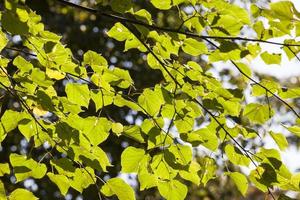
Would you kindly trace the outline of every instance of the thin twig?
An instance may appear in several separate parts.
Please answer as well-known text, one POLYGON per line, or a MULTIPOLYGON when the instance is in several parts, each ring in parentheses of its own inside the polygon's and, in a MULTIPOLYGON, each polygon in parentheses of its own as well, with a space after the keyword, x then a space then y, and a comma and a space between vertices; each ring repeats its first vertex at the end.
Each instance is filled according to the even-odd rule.
MULTIPOLYGON (((269 93, 273 95, 275 98, 281 102, 287 107, 299 118, 300 118, 300 114, 299 114, 295 111, 291 105, 290 105, 280 97, 269 89, 257 81, 252 78, 248 75, 239 67, 238 66, 233 60, 230 60, 230 61, 241 74, 251 81, 259 86, 265 90, 269 93)), ((220 49, 218 46, 211 41, 207 39, 204 39, 208 42, 215 47, 215 48, 220 49)))

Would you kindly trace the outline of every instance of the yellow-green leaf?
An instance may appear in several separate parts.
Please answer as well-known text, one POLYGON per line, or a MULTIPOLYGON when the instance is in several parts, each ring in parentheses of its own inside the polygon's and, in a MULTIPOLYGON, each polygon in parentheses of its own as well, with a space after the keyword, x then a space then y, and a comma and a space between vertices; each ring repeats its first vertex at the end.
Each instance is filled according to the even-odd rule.
POLYGON ((208 51, 207 47, 206 46, 203 42, 200 42, 194 39, 190 38, 189 38, 185 40, 184 41, 182 48, 182 49, 184 52, 193 56, 198 56, 202 54, 206 54, 208 51))
POLYGON ((233 180, 236 186, 243 196, 245 196, 248 189, 248 185, 249 185, 246 176, 238 172, 231 172, 233 173, 229 173, 230 178, 233 180))
POLYGON ((285 136, 284 135, 280 133, 276 133, 272 131, 270 131, 270 134, 271 136, 278 146, 280 150, 285 150, 288 146, 288 142, 285 136))
POLYGON ((230 144, 227 144, 225 148, 225 152, 228 158, 232 163, 236 165, 249 166, 251 160, 245 155, 236 147, 230 144))
POLYGON ((88 107, 89 102, 90 98, 89 90, 87 85, 85 84, 72 83, 68 83, 66 86, 66 92, 68 99, 71 103, 74 103, 80 106, 88 107))
POLYGON ((145 152, 143 149, 132 147, 128 147, 122 152, 121 159, 122 172, 126 173, 130 173, 137 172, 139 167, 140 162, 143 158, 145 154, 145 152))
POLYGON ((123 180, 119 178, 111 178, 102 186, 101 191, 104 195, 109 197, 115 195, 117 196, 119 200, 135 200, 135 195, 133 189, 123 180))
POLYGON ((0 28, 0 52, 1 52, 3 48, 7 45, 8 41, 8 39, 6 37, 5 33, 2 32, 0 28))
POLYGON ((15 190, 10 194, 9 199, 10 200, 24 200, 22 199, 31 200, 36 200, 40 199, 38 198, 31 192, 25 189, 19 188, 15 190))
POLYGON ((280 64, 281 62, 281 54, 274 54, 276 53, 271 54, 265 51, 265 53, 264 51, 261 55, 262 60, 267 64, 269 65, 270 64, 280 64))

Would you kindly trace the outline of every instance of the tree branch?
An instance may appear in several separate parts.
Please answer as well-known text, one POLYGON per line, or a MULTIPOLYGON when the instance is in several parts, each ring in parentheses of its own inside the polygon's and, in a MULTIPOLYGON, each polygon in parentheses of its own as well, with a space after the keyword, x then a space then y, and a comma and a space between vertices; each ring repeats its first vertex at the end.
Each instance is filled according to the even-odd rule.
POLYGON ((160 27, 155 25, 151 25, 135 19, 128 18, 121 16, 108 13, 95 9, 83 6, 64 0, 55 0, 62 4, 82 10, 90 13, 108 18, 118 22, 129 23, 143 26, 152 30, 155 30, 174 33, 183 34, 187 36, 204 40, 205 39, 227 40, 231 40, 233 41, 235 40, 253 42, 264 43, 282 46, 286 46, 288 47, 295 46, 300 47, 300 44, 289 44, 277 42, 275 42, 259 39, 241 37, 229 36, 216 36, 200 35, 196 33, 170 28, 160 27))

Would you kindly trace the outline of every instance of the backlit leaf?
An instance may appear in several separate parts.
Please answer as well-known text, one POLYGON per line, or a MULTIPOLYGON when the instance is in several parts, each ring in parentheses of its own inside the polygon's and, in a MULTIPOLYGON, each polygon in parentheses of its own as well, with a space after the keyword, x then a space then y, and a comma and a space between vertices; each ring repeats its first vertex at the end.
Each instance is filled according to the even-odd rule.
POLYGON ((115 195, 117 196, 119 200, 134 200, 135 198, 134 192, 132 188, 123 180, 119 178, 111 178, 102 186, 101 191, 104 195, 109 197, 115 195))
POLYGON ((286 138, 283 134, 279 133, 276 133, 272 131, 270 133, 271 136, 278 146, 280 150, 285 150, 288 146, 288 142, 286 138))
POLYGON ((187 186, 177 180, 171 180, 173 181, 168 181, 164 182, 162 181, 158 183, 158 190, 163 197, 167 200, 184 200, 188 190, 187 191, 187 186))
POLYGON ((145 154, 145 151, 142 149, 137 148, 133 147, 127 147, 123 152, 121 156, 121 160, 122 172, 127 173, 137 172, 140 162, 143 158, 145 154))
POLYGON ((200 42, 194 39, 190 38, 189 38, 184 41, 182 48, 184 52, 193 56, 198 56, 202 54, 206 54, 208 51, 206 45, 202 42, 200 42))
POLYGON ((6 174, 10 174, 10 170, 9 165, 8 163, 0 163, 0 177, 6 174))
POLYGON ((16 175, 17 182, 19 182, 26 179, 27 178, 32 177, 38 179, 43 178, 47 171, 46 165, 37 162, 32 159, 27 159, 26 156, 15 154, 11 154, 10 157, 10 162, 14 169, 15 177, 16 175))
POLYGON ((25 189, 19 188, 15 190, 9 195, 9 199, 12 200, 19 200, 24 199, 33 200, 37 200, 40 198, 35 197, 33 193, 25 189))
POLYGON ((70 186, 70 183, 67 177, 63 175, 58 174, 54 174, 50 172, 48 173, 47 174, 47 175, 51 181, 55 183, 58 187, 62 195, 66 195, 70 186))
POLYGON ((271 54, 265 51, 265 53, 264 51, 261 55, 261 57, 266 64, 280 64, 281 60, 281 54, 271 54))
POLYGON ((71 102, 81 106, 88 107, 89 102, 90 98, 88 86, 84 84, 70 83, 69 82, 66 86, 66 91, 68 99, 71 102))
POLYGON ((265 123, 268 120, 273 116, 274 112, 268 105, 259 104, 255 103, 251 103, 247 105, 246 106, 243 112, 243 115, 248 118, 251 122, 261 124, 265 123))
POLYGON ((250 159, 245 155, 236 147, 233 146, 233 145, 228 144, 225 148, 225 152, 228 158, 233 164, 245 166, 249 166, 250 162, 250 159))
POLYGON ((243 196, 245 196, 248 189, 248 182, 246 176, 238 172, 231 172, 233 173, 229 173, 230 178, 233 180, 236 186, 243 196))
POLYGON ((6 37, 5 33, 3 33, 0 29, 0 50, 1 52, 3 48, 7 45, 8 39, 6 37))
POLYGON ((171 8, 171 0, 166 0, 162 1, 158 0, 151 0, 151 2, 153 5, 154 6, 159 9, 163 10, 167 10, 171 8))

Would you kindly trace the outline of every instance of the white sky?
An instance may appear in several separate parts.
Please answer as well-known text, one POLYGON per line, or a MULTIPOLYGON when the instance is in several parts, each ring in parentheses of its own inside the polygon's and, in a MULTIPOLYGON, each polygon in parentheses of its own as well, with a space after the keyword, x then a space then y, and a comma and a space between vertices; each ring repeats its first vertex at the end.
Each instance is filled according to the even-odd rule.
MULTIPOLYGON (((262 60, 258 58, 253 61, 251 65, 252 69, 258 73, 271 75, 278 78, 285 79, 289 79, 296 76, 300 76, 300 63, 295 59, 289 61, 284 52, 282 55, 282 61, 281 65, 266 65, 262 60)), ((273 53, 277 53, 282 51, 278 45, 276 48, 276 46, 268 44, 264 44, 262 45, 261 45, 263 50, 266 50, 273 53)), ((294 4, 297 10, 300 11, 300 0, 291 0, 294 4)), ((284 40, 285 39, 277 39, 279 40, 272 40, 280 42, 284 40)), ((273 2, 277 2, 281 0, 273 0, 273 2)))

